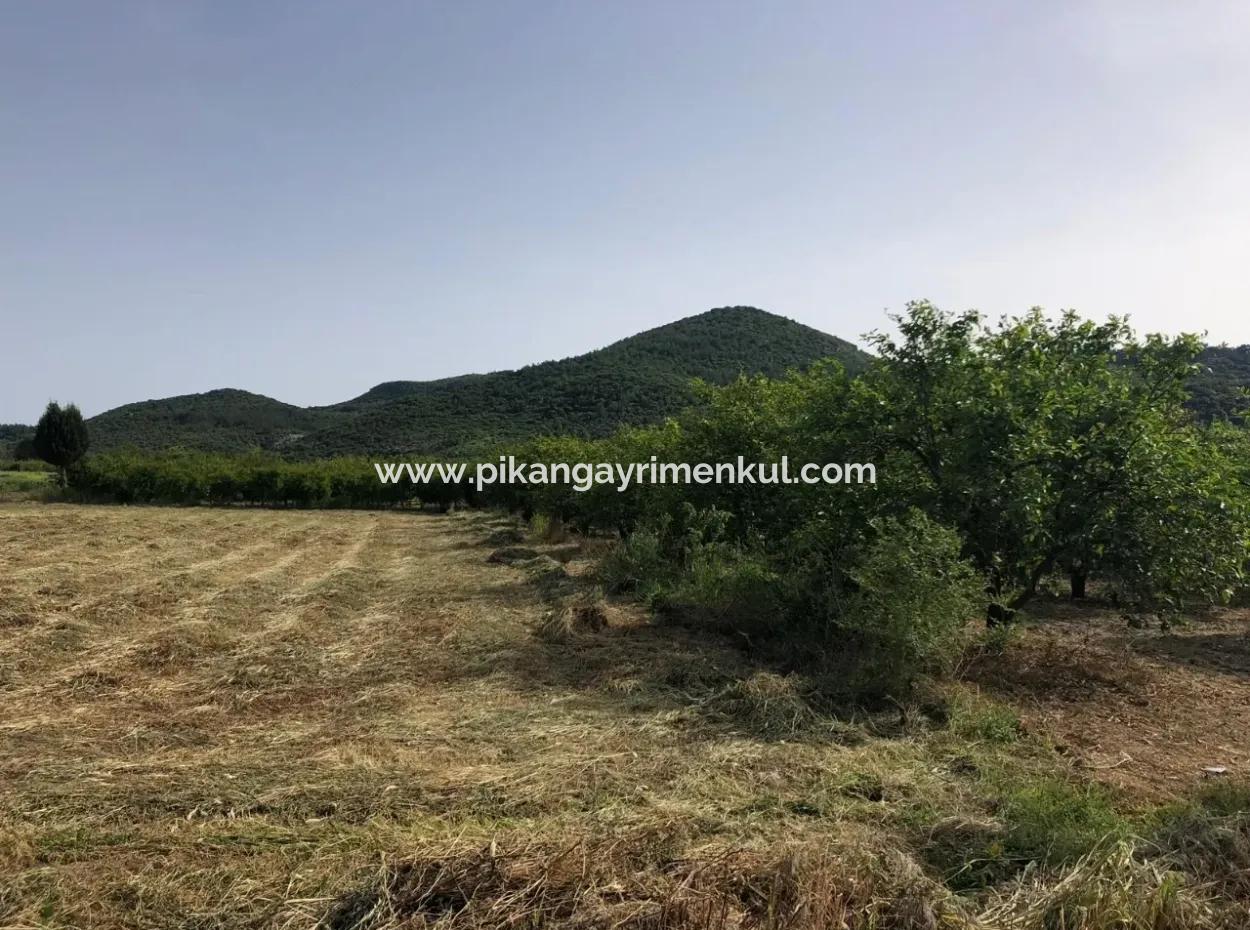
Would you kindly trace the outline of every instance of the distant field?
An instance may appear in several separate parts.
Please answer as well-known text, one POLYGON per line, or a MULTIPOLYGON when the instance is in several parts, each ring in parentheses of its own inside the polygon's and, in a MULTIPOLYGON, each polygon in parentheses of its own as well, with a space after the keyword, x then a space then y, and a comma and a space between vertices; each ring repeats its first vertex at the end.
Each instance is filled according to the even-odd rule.
MULTIPOLYGON (((598 927, 966 927, 1042 928, 1061 874, 1101 835, 1146 831, 1153 804, 1192 793, 1202 784, 1201 764, 1247 767, 1250 652, 1237 615, 1177 635, 1127 634, 1101 616, 1071 617, 988 650, 970 664, 965 682, 914 706, 840 717, 814 699, 802 679, 758 667, 734 645, 649 623, 636 606, 607 604, 604 629, 540 637, 553 605, 528 570, 487 563, 486 537, 508 521, 480 515, 0 505, 0 927, 598 927), (1056 871, 1022 872, 1026 859, 1049 857, 1056 871)), ((1161 873, 1114 844, 1067 875, 1096 884, 1109 874, 1129 894, 1153 893, 1161 873)), ((1224 846, 1220 869, 1250 868, 1224 846)), ((1150 925, 1162 929, 1218 924, 1186 919, 1150 925)), ((1194 896, 1230 895, 1231 878, 1194 896)), ((575 582, 588 565, 576 557, 568 565, 575 582)))

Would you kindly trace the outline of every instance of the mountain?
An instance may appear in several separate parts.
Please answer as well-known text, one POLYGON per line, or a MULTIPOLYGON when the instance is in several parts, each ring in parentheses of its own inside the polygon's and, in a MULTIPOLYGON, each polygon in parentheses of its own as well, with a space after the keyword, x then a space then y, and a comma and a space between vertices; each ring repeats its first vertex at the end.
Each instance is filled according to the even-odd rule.
MULTIPOLYGON (((584 355, 487 374, 470 374, 430 381, 395 381, 378 384, 356 398, 326 407, 303 408, 242 390, 228 389, 128 404, 89 420, 93 450, 133 446, 154 450, 177 446, 229 453, 263 447, 301 458, 345 454, 453 454, 487 450, 493 443, 545 433, 605 434, 621 424, 655 422, 691 402, 690 381, 695 378, 722 384, 744 373, 776 376, 826 357, 836 358, 854 372, 863 368, 870 358, 849 342, 756 308, 726 306, 649 330, 584 355)), ((1209 346, 1199 358, 1200 370, 1193 380, 1191 407, 1202 420, 1234 418, 1242 406, 1241 391, 1250 385, 1250 347, 1209 346)), ((0 425, 0 456, 20 437, 34 432, 28 426, 0 425)))
POLYGON ((12 457, 14 447, 23 439, 34 437, 34 427, 22 424, 0 424, 0 462, 12 457))
POLYGON ((496 442, 546 433, 604 435, 623 423, 648 423, 675 413, 692 400, 691 379, 723 384, 742 374, 780 375, 826 357, 836 358, 851 370, 861 370, 870 358, 851 343, 787 319, 748 306, 716 309, 644 332, 584 355, 487 374, 472 374, 431 381, 397 381, 380 384, 356 398, 327 407, 302 408, 244 391, 229 389, 125 405, 89 420, 93 449, 133 446, 154 450, 176 445, 215 451, 243 451, 257 446, 276 449, 292 457, 318 457, 340 454, 447 454, 483 451, 496 442))
POLYGON ((1249 405, 1243 394, 1250 385, 1250 344, 1238 347, 1220 346, 1208 346, 1197 359, 1200 369, 1191 382, 1191 398, 1189 405, 1203 421, 1222 420, 1240 420, 1240 413, 1249 405))
POLYGON ((308 432, 326 427, 333 417, 315 409, 306 409, 242 390, 219 389, 207 392, 127 404, 89 419, 88 426, 93 450, 103 450, 130 445, 155 450, 176 446, 219 452, 243 451, 257 447, 271 447, 308 432))

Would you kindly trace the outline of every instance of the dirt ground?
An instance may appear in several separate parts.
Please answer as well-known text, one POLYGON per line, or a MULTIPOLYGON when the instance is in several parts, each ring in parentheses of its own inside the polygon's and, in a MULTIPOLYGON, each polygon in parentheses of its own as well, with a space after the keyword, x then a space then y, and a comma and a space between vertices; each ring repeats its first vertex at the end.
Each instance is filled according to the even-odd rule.
MULTIPOLYGON (((0 927, 345 927, 365 888, 396 885, 395 862, 454 849, 521 850, 520 862, 561 862, 569 849, 587 849, 579 875, 617 856, 625 864, 601 881, 598 902, 632 914, 602 926, 677 926, 655 888, 695 889, 694 863, 724 864, 733 849, 782 865, 769 882, 788 882, 796 866, 778 850, 807 842, 822 858, 877 855, 868 874, 850 883, 866 909, 883 907, 885 873, 902 876, 898 900, 916 900, 925 852, 941 832, 979 830, 996 816, 992 794, 1006 779, 1083 770, 1152 799, 1193 787, 1208 764, 1245 774, 1250 653, 1239 614, 1169 633, 1130 631, 1112 614, 1057 608, 998 658, 984 658, 969 670, 970 687, 1006 697, 1061 744, 1061 754, 1027 743, 985 741, 980 705, 960 699, 949 724, 932 727, 921 714, 850 720, 826 718, 804 702, 795 679, 763 670, 734 645, 651 623, 636 606, 608 604, 607 626, 570 641, 545 636, 553 608, 548 586, 563 573, 488 562, 492 538, 507 522, 491 515, 0 504, 0 927)), ((743 872, 724 879, 717 908, 748 907, 743 872)), ((369 927, 425 926, 425 914, 371 915, 369 927)), ((720 918, 697 926, 738 926, 720 918)), ((565 559, 567 546, 543 549, 565 559)))
POLYGON ((1002 657, 989 657, 969 670, 969 677, 991 693, 1017 704, 1027 724, 1050 735, 1057 745, 1100 779, 1146 799, 1163 800, 1184 795, 1205 778, 1250 776, 1250 610, 1230 608, 1192 617, 1163 631, 1158 624, 1131 626, 1129 617, 1096 602, 1082 605, 1057 600, 1037 605, 1031 621, 1002 657), (1226 769, 1222 777, 1207 769, 1226 769))

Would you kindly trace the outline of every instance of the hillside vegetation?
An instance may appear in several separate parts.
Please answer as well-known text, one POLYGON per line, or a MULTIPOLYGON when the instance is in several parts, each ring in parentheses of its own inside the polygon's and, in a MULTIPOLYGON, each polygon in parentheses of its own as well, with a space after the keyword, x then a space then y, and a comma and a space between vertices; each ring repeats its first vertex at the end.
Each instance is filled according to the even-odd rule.
POLYGON ((261 447, 271 447, 326 426, 331 415, 321 410, 300 408, 271 398, 237 389, 220 389, 207 392, 132 403, 117 408, 88 420, 93 447, 102 450, 131 446, 148 450, 161 450, 177 446, 209 452, 239 452, 261 447))
POLYGON ((463 453, 481 450, 498 442, 554 432, 585 436, 604 436, 620 425, 655 422, 682 409, 694 399, 690 382, 696 378, 723 385, 743 374, 777 376, 831 356, 853 370, 863 369, 868 357, 848 342, 751 307, 720 308, 639 334, 588 354, 507 371, 422 382, 382 383, 355 399, 327 407, 301 408, 240 390, 223 390, 131 404, 104 413, 89 421, 94 449, 106 450, 129 446, 152 451, 178 446, 220 453, 270 447, 292 457, 321 457, 344 454, 463 453))
MULTIPOLYGON (((742 375, 782 376, 788 369, 805 369, 818 359, 834 357, 853 374, 864 369, 872 357, 846 341, 759 309, 727 306, 635 335, 584 355, 486 374, 471 374, 436 380, 384 382, 348 401, 324 407, 303 408, 243 390, 225 389, 133 403, 106 412, 88 421, 94 449, 102 451, 131 447, 154 452, 174 447, 221 453, 269 449, 293 458, 318 458, 341 455, 474 454, 489 450, 497 443, 546 434, 603 437, 619 426, 653 423, 679 412, 693 401, 692 378, 723 385, 742 375)), ((1203 422, 1238 418, 1250 380, 1250 347, 1208 346, 1197 360, 1200 368, 1190 379, 1190 408, 1203 422)), ((0 459, 10 454, 17 439, 31 435, 31 426, 0 424, 0 459)))
POLYGON ((14 448, 19 441, 31 438, 34 433, 33 427, 22 424, 0 424, 0 462, 10 458, 14 448))
POLYGON ((1246 392, 1250 385, 1250 344, 1237 347, 1221 346, 1207 346, 1197 359, 1200 369, 1190 382, 1191 398, 1189 405, 1204 421, 1227 420, 1240 421, 1247 406, 1246 392))

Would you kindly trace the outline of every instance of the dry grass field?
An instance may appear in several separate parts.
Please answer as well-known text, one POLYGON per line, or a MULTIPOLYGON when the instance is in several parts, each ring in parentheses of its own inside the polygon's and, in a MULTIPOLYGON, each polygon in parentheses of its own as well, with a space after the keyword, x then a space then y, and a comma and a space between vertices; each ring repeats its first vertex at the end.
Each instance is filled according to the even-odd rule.
POLYGON ((1024 861, 1051 851, 1058 840, 1029 838, 1053 815, 1048 791, 1078 806, 1057 837, 1143 824, 1146 809, 1201 787, 1197 763, 1246 766, 1246 668, 1173 661, 1177 649, 1203 657, 1207 632, 1083 643, 1111 658, 1074 665, 1058 688, 1044 637, 1084 635, 1064 626, 1005 645, 1019 674, 996 653, 973 661, 966 681, 925 702, 868 715, 834 714, 800 677, 757 666, 741 649, 649 620, 628 603, 595 606, 596 624, 552 624, 557 594, 577 589, 587 566, 565 547, 544 547, 569 563, 567 570, 488 563, 490 535, 508 524, 490 515, 137 508, 12 504, 0 506, 0 928, 594 927, 1171 928, 1250 925, 1231 902, 1250 885, 1244 833, 1230 833, 1223 847, 1153 849, 1125 834, 1052 869, 1024 861), (1168 712, 1195 714, 1202 705, 1231 715, 1196 735, 1193 719, 1169 733, 1168 712), (1106 675, 1129 668, 1122 690, 1082 689, 1072 676, 1106 675), (1108 701, 1132 724, 1154 700, 1153 728, 1107 725, 1108 701), (1157 690, 1183 667, 1190 699, 1157 690), (1150 912, 1153 923, 1113 923, 1116 914, 1150 912))

